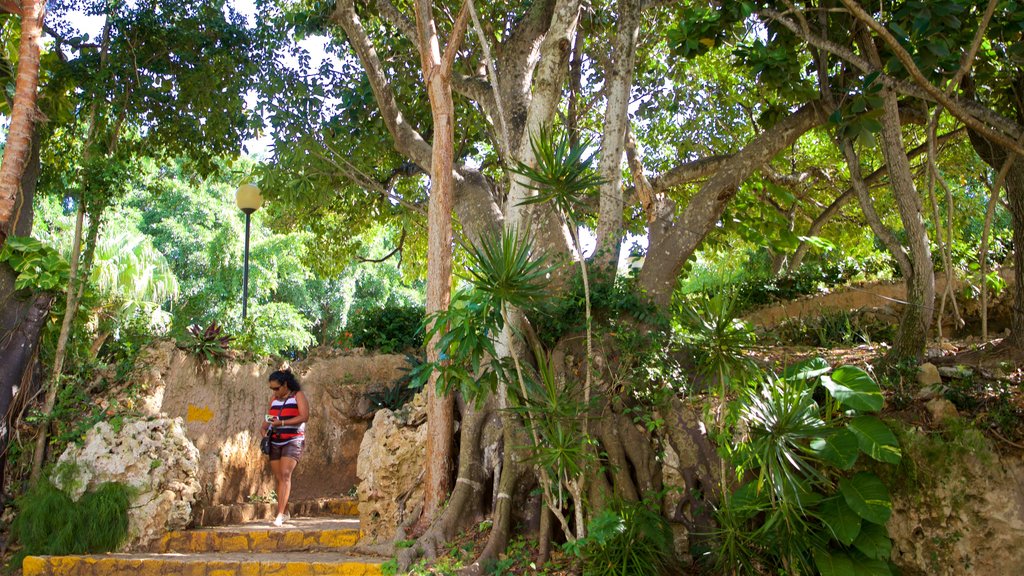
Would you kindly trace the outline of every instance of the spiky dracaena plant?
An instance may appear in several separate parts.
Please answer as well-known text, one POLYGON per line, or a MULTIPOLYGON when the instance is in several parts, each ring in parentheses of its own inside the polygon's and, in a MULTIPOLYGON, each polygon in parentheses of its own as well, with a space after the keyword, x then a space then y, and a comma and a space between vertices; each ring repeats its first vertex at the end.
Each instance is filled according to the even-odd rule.
POLYGON ((861 453, 883 463, 897 464, 902 456, 895 435, 875 414, 883 407, 881 390, 865 371, 847 365, 833 370, 823 359, 813 359, 786 370, 781 377, 769 377, 760 387, 746 391, 739 399, 739 420, 746 434, 733 454, 739 479, 750 480, 725 498, 717 514, 719 529, 714 560, 719 573, 860 574, 883 576, 892 574, 887 562, 892 547, 884 526, 891 513, 891 500, 882 479, 870 472, 852 470, 861 453), (815 400, 819 385, 824 392, 815 400))

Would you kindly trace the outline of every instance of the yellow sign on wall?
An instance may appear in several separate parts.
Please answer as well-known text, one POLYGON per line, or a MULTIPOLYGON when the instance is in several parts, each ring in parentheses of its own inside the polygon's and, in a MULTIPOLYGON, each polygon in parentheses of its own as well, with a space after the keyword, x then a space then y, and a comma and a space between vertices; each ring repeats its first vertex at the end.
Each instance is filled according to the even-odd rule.
POLYGON ((204 423, 209 422, 213 417, 213 411, 207 407, 199 407, 189 403, 187 411, 186 421, 194 422, 200 422, 204 423))

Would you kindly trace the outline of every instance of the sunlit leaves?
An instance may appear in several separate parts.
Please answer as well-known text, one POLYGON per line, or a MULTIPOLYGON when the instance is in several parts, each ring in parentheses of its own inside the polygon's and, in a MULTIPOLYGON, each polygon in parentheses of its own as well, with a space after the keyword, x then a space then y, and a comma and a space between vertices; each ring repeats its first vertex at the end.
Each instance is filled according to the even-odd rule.
POLYGON ((28 288, 45 291, 61 290, 66 287, 69 271, 68 262, 56 250, 33 238, 9 236, 0 251, 0 262, 6 262, 17 274, 14 287, 19 290, 28 288))

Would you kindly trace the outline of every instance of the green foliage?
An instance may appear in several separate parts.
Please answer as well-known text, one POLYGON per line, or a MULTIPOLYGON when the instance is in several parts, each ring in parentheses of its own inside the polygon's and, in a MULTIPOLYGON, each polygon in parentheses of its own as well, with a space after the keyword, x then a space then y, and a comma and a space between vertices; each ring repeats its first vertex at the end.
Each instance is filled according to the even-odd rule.
POLYGON ((589 411, 587 405, 580 400, 583 396, 580 383, 576 381, 562 381, 555 376, 551 363, 553 359, 539 351, 534 354, 538 374, 522 374, 525 394, 517 387, 510 387, 510 403, 513 411, 522 415, 531 423, 538 441, 530 447, 530 459, 548 472, 548 476, 555 485, 548 487, 558 505, 565 506, 569 495, 563 488, 562 484, 568 485, 591 467, 595 460, 594 452, 590 449, 594 441, 584 433, 583 424, 589 411))
POLYGON ((243 326, 243 330, 237 337, 234 343, 236 349, 248 352, 256 357, 263 357, 278 355, 293 357, 299 352, 304 350, 314 343, 314 338, 308 331, 310 320, 305 317, 291 304, 279 302, 270 302, 253 306, 243 326))
POLYGON ((658 510, 643 502, 616 502, 596 514, 589 524, 587 537, 577 543, 584 561, 584 572, 587 576, 650 575, 667 574, 673 554, 671 529, 658 510))
MULTIPOLYGON (((613 275, 610 270, 592 270, 589 278, 592 322, 593 326, 618 327, 633 321, 664 328, 668 320, 647 300, 642 297, 634 279, 613 275)), ((567 293, 530 316, 537 327, 538 334, 545 347, 551 348, 564 336, 583 332, 586 326, 585 309, 585 298, 581 274, 577 273, 573 276, 567 293)))
POLYGON ((536 195, 528 197, 520 203, 524 205, 553 202, 563 214, 569 215, 574 214, 585 201, 586 195, 594 193, 604 181, 593 168, 595 153, 587 155, 587 151, 594 148, 590 141, 573 142, 567 133, 557 133, 547 128, 542 128, 538 134, 531 134, 530 143, 536 163, 536 168, 519 161, 512 171, 526 179, 522 184, 528 188, 538 191, 536 195))
POLYGON ((552 270, 545 262, 544 258, 535 251, 529 238, 517 230, 506 229, 499 235, 483 238, 478 246, 469 246, 469 263, 464 276, 476 289, 487 295, 496 308, 500 309, 504 305, 530 310, 537 310, 543 306, 547 298, 547 278, 552 270))
POLYGON ((418 357, 406 354, 406 360, 409 367, 404 375, 396 380, 393 385, 382 390, 368 393, 370 404, 376 409, 384 408, 394 411, 398 410, 422 390, 424 384, 415 380, 413 376, 423 363, 418 357))
POLYGON ((384 307, 355 310, 347 326, 347 331, 352 333, 351 339, 352 345, 359 346, 385 353, 398 353, 421 348, 423 344, 423 332, 421 328, 424 315, 424 307, 417 305, 389 305, 384 307))
POLYGON ((892 322, 877 316, 869 311, 849 311, 842 310, 833 312, 824 311, 812 317, 789 319, 773 329, 771 334, 775 341, 792 345, 805 345, 819 347, 881 342, 892 342, 895 336, 897 326, 892 322))
POLYGON ((895 434, 874 414, 882 408, 881 388, 863 371, 850 365, 832 369, 823 359, 813 359, 788 368, 781 377, 768 379, 759 389, 746 392, 738 402, 739 422, 746 431, 746 439, 736 446, 733 455, 739 478, 754 478, 727 496, 717 511, 719 529, 715 536, 717 547, 714 562, 720 570, 760 573, 780 570, 790 573, 850 574, 854 565, 864 574, 891 575, 887 560, 892 547, 884 526, 893 509, 888 488, 873 472, 853 470, 861 453, 881 463, 898 464, 903 457, 895 434))
POLYGON ((720 394, 723 398, 730 389, 744 387, 754 372, 754 365, 746 353, 756 340, 749 325, 737 317, 737 299, 725 292, 720 292, 714 296, 681 303, 675 315, 677 323, 674 329, 694 358, 698 375, 708 379, 719 387, 720 394))
POLYGON ((480 246, 470 248, 466 277, 473 289, 461 289, 455 293, 447 310, 427 319, 427 341, 439 334, 437 346, 440 362, 424 364, 415 377, 425 382, 432 370, 440 370, 439 386, 447 391, 459 389, 467 399, 482 401, 487 393, 494 390, 500 377, 508 381, 511 358, 500 358, 492 341, 505 327, 504 311, 506 306, 516 306, 527 312, 536 311, 545 305, 548 268, 524 236, 515 231, 506 230, 502 234, 483 238, 480 246))
POLYGON ((204 329, 197 325, 190 326, 188 332, 192 337, 180 346, 204 361, 210 363, 220 363, 227 359, 230 353, 231 342, 235 338, 227 333, 216 322, 212 322, 204 329))
POLYGON ((127 486, 117 483, 105 483, 86 493, 76 502, 47 479, 43 479, 14 501, 18 513, 11 526, 12 535, 24 546, 12 563, 20 563, 20 559, 27 555, 58 555, 99 553, 115 551, 125 542, 128 534, 128 509, 131 498, 131 491, 127 486))
POLYGON ((797 272, 769 278, 766 274, 755 274, 744 278, 734 286, 725 287, 713 285, 707 286, 703 289, 714 294, 725 288, 733 291, 738 302, 738 313, 780 301, 793 300, 806 295, 818 294, 828 289, 847 284, 854 280, 890 277, 894 272, 892 260, 882 254, 873 257, 849 258, 811 262, 804 265, 797 272))
POLYGON ((67 284, 70 269, 66 260, 57 251, 38 240, 26 237, 10 236, 0 250, 0 262, 7 262, 17 274, 15 289, 31 289, 45 291, 63 290, 67 284))

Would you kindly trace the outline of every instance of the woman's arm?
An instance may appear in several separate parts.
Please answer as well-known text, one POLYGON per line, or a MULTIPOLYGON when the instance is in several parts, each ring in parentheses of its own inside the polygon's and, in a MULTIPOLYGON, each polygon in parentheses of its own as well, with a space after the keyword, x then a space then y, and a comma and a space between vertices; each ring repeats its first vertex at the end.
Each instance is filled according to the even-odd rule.
POLYGON ((307 399, 302 391, 295 392, 295 398, 299 414, 298 416, 291 417, 281 421, 281 425, 286 426, 298 426, 308 420, 309 411, 307 399))

